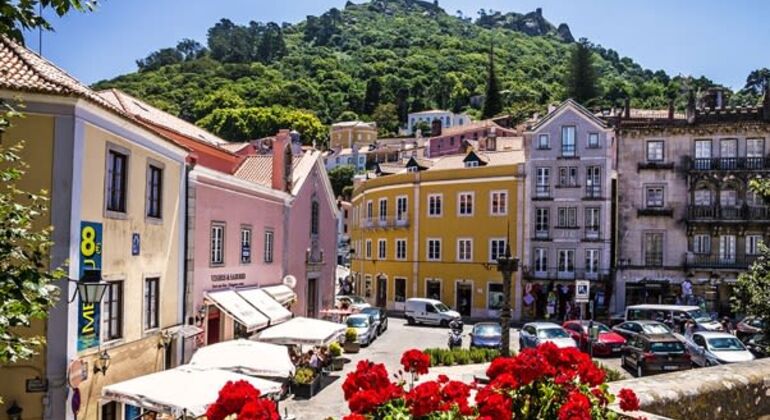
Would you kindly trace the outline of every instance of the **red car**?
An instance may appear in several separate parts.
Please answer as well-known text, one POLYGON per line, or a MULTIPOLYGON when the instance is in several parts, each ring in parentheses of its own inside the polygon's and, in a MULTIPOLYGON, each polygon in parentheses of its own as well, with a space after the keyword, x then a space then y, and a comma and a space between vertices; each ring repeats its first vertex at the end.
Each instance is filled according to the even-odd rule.
MULTIPOLYGON (((594 321, 593 326, 598 329, 598 338, 592 343, 593 355, 600 356, 612 356, 621 355, 623 346, 626 344, 625 338, 609 329, 606 325, 594 321)), ((565 322, 563 326, 576 342, 581 350, 588 352, 590 339, 589 326, 591 321, 584 320, 584 321, 575 320, 565 322)))

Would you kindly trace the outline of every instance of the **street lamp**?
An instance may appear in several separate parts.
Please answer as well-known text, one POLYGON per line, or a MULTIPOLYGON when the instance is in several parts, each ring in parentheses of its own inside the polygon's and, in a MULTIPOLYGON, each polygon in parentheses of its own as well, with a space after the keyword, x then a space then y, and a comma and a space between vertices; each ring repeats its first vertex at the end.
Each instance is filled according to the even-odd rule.
POLYGON ((519 258, 512 258, 511 254, 509 241, 506 241, 506 245, 505 254, 497 258, 497 265, 498 271, 502 273, 503 281, 503 291, 504 299, 500 314, 502 350, 502 356, 506 357, 510 357, 510 331, 511 309, 510 300, 511 302, 511 286, 513 273, 518 270, 519 262, 519 258))
POLYGON ((11 420, 20 420, 22 419, 22 415, 23 409, 18 405, 16 401, 14 401, 10 408, 6 410, 6 414, 8 415, 8 419, 11 420))
POLYGON ((98 359, 94 360, 94 374, 103 373, 101 374, 105 375, 110 365, 111 360, 110 356, 105 349, 99 355, 98 359))
POLYGON ((70 303, 74 301, 76 297, 80 297, 81 304, 97 304, 101 302, 105 292, 110 285, 110 284, 101 280, 101 270, 86 270, 80 280, 73 280, 71 279, 68 281, 76 283, 77 288, 70 301, 70 303))

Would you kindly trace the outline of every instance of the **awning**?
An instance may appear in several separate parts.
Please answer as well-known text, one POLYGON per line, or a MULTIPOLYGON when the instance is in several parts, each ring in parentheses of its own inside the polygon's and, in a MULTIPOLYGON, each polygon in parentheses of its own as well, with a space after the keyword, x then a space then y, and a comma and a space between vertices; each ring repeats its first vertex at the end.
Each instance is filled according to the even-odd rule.
POLYGON ((292 289, 285 285, 277 285, 275 286, 269 286, 261 288, 271 296, 282 305, 286 305, 296 301, 297 297, 296 293, 292 289))
POLYGON ((346 330, 346 325, 322 320, 301 317, 297 317, 276 326, 267 329, 259 333, 258 337, 251 337, 258 341, 276 344, 291 345, 316 345, 318 346, 327 345, 337 340, 346 330))
POLYGON ((189 366, 201 369, 224 369, 252 376, 258 376, 276 378, 289 378, 293 376, 295 369, 288 352, 288 348, 280 345, 241 339, 217 343, 200 348, 194 353, 189 366))
POLYGON ((288 320, 292 318, 293 314, 287 309, 279 303, 264 290, 252 288, 254 289, 236 289, 236 292, 244 299, 269 318, 271 327, 272 326, 288 320))
POLYGON ((232 317, 247 328, 247 331, 251 332, 265 327, 269 324, 269 319, 249 303, 234 290, 223 290, 225 291, 206 292, 206 297, 220 309, 232 317))
POLYGON ((182 366, 177 368, 150 374, 114 384, 105 386, 102 391, 102 396, 106 399, 143 408, 149 410, 170 414, 176 417, 184 415, 196 417, 204 415, 207 407, 216 401, 220 389, 229 381, 235 381, 244 380, 250 383, 264 395, 278 394, 282 391, 280 383, 218 369, 206 370, 195 369, 188 366, 182 366))
POLYGON ((203 328, 193 325, 178 325, 163 330, 167 333, 171 335, 178 335, 183 338, 190 338, 195 336, 204 332, 203 328))

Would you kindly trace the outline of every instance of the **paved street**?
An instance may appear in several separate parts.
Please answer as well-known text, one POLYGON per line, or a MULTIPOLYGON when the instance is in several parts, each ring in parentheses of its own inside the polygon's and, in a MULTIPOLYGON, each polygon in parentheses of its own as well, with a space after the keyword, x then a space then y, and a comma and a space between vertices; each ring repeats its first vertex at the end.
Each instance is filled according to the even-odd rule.
MULTIPOLYGON (((413 348, 421 349, 439 347, 446 347, 448 330, 436 327, 424 326, 408 326, 403 319, 390 318, 388 330, 371 345, 362 349, 358 354, 349 355, 350 361, 341 372, 334 372, 324 379, 324 389, 310 400, 286 400, 281 403, 281 410, 285 408, 299 419, 318 419, 320 415, 339 418, 348 413, 347 407, 343 397, 341 386, 347 373, 355 369, 355 365, 359 360, 368 359, 378 363, 384 363, 390 373, 396 373, 400 367, 400 357, 404 351, 413 348)), ((471 381, 474 375, 485 372, 486 365, 467 365, 448 368, 442 367, 431 369, 430 378, 441 372, 455 379, 471 381)), ((619 357, 610 359, 600 359, 601 364, 620 370, 619 357)), ((512 329, 511 338, 512 350, 518 351, 518 329, 512 329)), ((464 330, 466 334, 462 344, 467 348, 469 342, 467 335, 473 326, 466 324, 464 330)))

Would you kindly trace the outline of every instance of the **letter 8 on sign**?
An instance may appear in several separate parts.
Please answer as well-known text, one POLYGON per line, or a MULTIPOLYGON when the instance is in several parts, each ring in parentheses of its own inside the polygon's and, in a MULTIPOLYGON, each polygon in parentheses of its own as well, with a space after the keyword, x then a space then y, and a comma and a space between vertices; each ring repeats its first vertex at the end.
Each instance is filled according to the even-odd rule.
POLYGON ((81 254, 87 257, 92 256, 96 251, 96 234, 95 229, 91 226, 87 226, 82 229, 81 236, 81 254))

